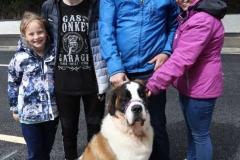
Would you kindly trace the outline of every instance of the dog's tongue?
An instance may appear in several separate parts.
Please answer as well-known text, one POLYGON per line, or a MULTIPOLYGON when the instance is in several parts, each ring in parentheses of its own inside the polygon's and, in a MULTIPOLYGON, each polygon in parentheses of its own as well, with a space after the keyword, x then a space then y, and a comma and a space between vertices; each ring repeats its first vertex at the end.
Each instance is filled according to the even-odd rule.
POLYGON ((139 124, 142 126, 144 125, 144 120, 142 119, 136 119, 132 125, 139 124))

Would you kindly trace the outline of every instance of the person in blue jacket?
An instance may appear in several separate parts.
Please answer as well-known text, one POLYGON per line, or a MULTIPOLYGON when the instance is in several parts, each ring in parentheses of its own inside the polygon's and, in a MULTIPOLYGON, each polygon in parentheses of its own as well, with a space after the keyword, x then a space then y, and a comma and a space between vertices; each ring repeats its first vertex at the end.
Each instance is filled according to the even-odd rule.
MULTIPOLYGON (((151 77, 154 71, 164 63, 172 53, 172 44, 176 29, 178 25, 176 18, 180 11, 177 4, 174 0, 165 1, 161 0, 102 0, 100 2, 99 30, 100 46, 102 56, 106 60, 111 84, 114 86, 128 80, 139 79, 146 80, 151 77)), ((166 96, 166 92, 165 90, 157 95, 149 97, 148 107, 151 118, 151 123, 154 129, 154 135, 153 149, 151 157, 151 160, 169 160, 169 144, 168 135, 166 129, 166 117, 165 112, 166 96)))

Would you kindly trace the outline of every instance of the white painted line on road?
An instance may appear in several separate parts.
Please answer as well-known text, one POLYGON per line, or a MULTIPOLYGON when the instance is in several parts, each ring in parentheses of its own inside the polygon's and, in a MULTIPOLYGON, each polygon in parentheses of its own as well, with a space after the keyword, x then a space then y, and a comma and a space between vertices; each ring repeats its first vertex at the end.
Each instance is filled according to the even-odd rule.
POLYGON ((14 151, 7 155, 5 155, 1 157, 0 158, 2 160, 4 160, 10 157, 19 151, 15 150, 14 151))
POLYGON ((11 142, 15 143, 26 144, 26 143, 23 137, 21 137, 6 135, 0 134, 0 141, 4 141, 11 142))
POLYGON ((8 65, 4 64, 0 64, 0 67, 8 67, 8 65))

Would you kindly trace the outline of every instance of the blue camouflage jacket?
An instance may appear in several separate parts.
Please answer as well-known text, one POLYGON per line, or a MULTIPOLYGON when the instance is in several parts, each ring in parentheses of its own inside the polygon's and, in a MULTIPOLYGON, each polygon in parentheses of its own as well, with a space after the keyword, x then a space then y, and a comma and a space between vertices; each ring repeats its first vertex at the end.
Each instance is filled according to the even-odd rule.
POLYGON ((55 53, 53 45, 49 45, 44 57, 42 58, 36 54, 33 50, 26 47, 21 44, 17 52, 11 60, 8 69, 8 93, 10 108, 14 113, 18 113, 20 120, 26 121, 37 122, 41 122, 45 121, 52 120, 58 115, 56 103, 56 99, 54 95, 54 83, 53 79, 54 69, 54 61, 55 53))

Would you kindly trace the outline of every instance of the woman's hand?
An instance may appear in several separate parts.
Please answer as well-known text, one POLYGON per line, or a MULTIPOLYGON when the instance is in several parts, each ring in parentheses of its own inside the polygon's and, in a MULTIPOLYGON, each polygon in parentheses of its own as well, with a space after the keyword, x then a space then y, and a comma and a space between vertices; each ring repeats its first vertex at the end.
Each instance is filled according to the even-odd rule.
POLYGON ((148 90, 147 96, 150 97, 151 95, 151 91, 148 90))
POLYGON ((151 95, 151 91, 147 88, 146 87, 145 93, 147 96, 148 97, 152 96, 151 95))

